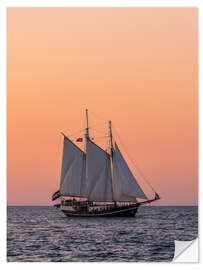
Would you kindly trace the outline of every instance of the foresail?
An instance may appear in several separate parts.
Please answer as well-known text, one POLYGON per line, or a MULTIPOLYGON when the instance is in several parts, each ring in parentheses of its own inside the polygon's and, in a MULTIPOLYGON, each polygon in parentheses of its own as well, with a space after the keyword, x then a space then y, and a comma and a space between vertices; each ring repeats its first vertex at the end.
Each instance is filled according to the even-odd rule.
POLYGON ((102 149, 90 140, 88 138, 87 142, 86 157, 86 163, 87 169, 86 174, 88 190, 88 199, 94 201, 112 201, 112 186, 110 158, 109 154, 102 149))
POLYGON ((113 188, 114 200, 119 201, 134 201, 137 199, 135 198, 147 199, 146 195, 144 193, 134 177, 128 166, 121 153, 116 143, 115 146, 115 150, 113 150, 113 188))
POLYGON ((71 196, 82 197, 86 197, 85 176, 85 153, 81 150, 70 140, 65 136, 64 135, 63 155, 60 186, 60 194, 62 195, 71 196))

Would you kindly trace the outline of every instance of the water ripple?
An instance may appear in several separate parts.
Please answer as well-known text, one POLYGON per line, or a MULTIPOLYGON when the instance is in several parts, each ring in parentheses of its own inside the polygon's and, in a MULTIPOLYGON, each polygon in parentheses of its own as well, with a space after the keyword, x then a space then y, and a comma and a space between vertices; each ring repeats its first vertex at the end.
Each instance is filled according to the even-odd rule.
POLYGON ((7 251, 7 258, 9 262, 15 261, 56 262, 75 262, 122 261, 171 261, 174 254, 174 240, 190 241, 198 237, 198 207, 140 207, 138 212, 136 218, 66 218, 59 210, 52 207, 18 207, 10 206, 8 209, 7 251))

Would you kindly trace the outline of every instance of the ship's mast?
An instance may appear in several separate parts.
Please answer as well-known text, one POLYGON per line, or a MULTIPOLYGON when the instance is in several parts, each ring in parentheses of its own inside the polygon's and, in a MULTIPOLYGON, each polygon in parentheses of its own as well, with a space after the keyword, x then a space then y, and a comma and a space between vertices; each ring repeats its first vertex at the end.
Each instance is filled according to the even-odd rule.
POLYGON ((112 197, 115 205, 116 205, 116 201, 114 199, 113 183, 113 143, 112 134, 111 119, 109 122, 109 131, 110 141, 111 161, 112 166, 111 167, 112 169, 111 174, 112 190, 112 197))
POLYGON ((86 109, 86 139, 89 139, 89 133, 88 120, 88 109, 86 109))
MULTIPOLYGON (((89 133, 88 118, 88 109, 86 109, 86 129, 85 140, 85 144, 86 156, 87 154, 87 145, 89 138, 89 133)), ((88 195, 88 185, 87 180, 88 182, 88 177, 87 162, 87 158, 85 158, 85 180, 86 192, 88 195)), ((89 201, 88 197, 87 200, 88 201, 89 201)))
POLYGON ((110 139, 110 143, 111 155, 112 157, 113 151, 113 147, 112 134, 111 121, 109 121, 109 127, 110 139))

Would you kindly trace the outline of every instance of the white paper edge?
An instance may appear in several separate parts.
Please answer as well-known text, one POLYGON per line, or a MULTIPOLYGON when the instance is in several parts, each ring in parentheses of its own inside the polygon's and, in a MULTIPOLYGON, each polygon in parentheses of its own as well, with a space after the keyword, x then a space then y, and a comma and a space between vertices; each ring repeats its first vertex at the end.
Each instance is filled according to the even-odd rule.
POLYGON ((179 241, 175 240, 175 249, 173 262, 184 262, 198 263, 199 261, 198 251, 199 243, 198 238, 192 241, 179 241))

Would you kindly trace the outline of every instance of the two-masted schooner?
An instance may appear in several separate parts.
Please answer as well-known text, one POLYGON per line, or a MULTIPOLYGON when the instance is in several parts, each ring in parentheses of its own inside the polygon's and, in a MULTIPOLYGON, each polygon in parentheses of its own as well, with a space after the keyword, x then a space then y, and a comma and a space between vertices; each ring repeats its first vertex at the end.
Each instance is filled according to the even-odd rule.
MULTIPOLYGON (((153 199, 148 199, 128 166, 119 148, 112 135, 111 121, 109 121, 109 133, 110 147, 109 151, 105 151, 92 140, 89 135, 88 118, 88 110, 86 110, 86 119, 87 125, 85 135, 85 140, 86 148, 84 152, 71 140, 67 136, 62 133, 64 138, 62 164, 60 184, 60 189, 52 195, 52 200, 60 198, 61 200, 60 204, 55 205, 68 217, 134 217, 140 205, 153 202, 161 198, 159 196, 155 191, 155 195, 153 199), (138 199, 142 199, 143 201, 138 201, 138 199)), ((81 137, 77 140, 83 140, 81 137)))

